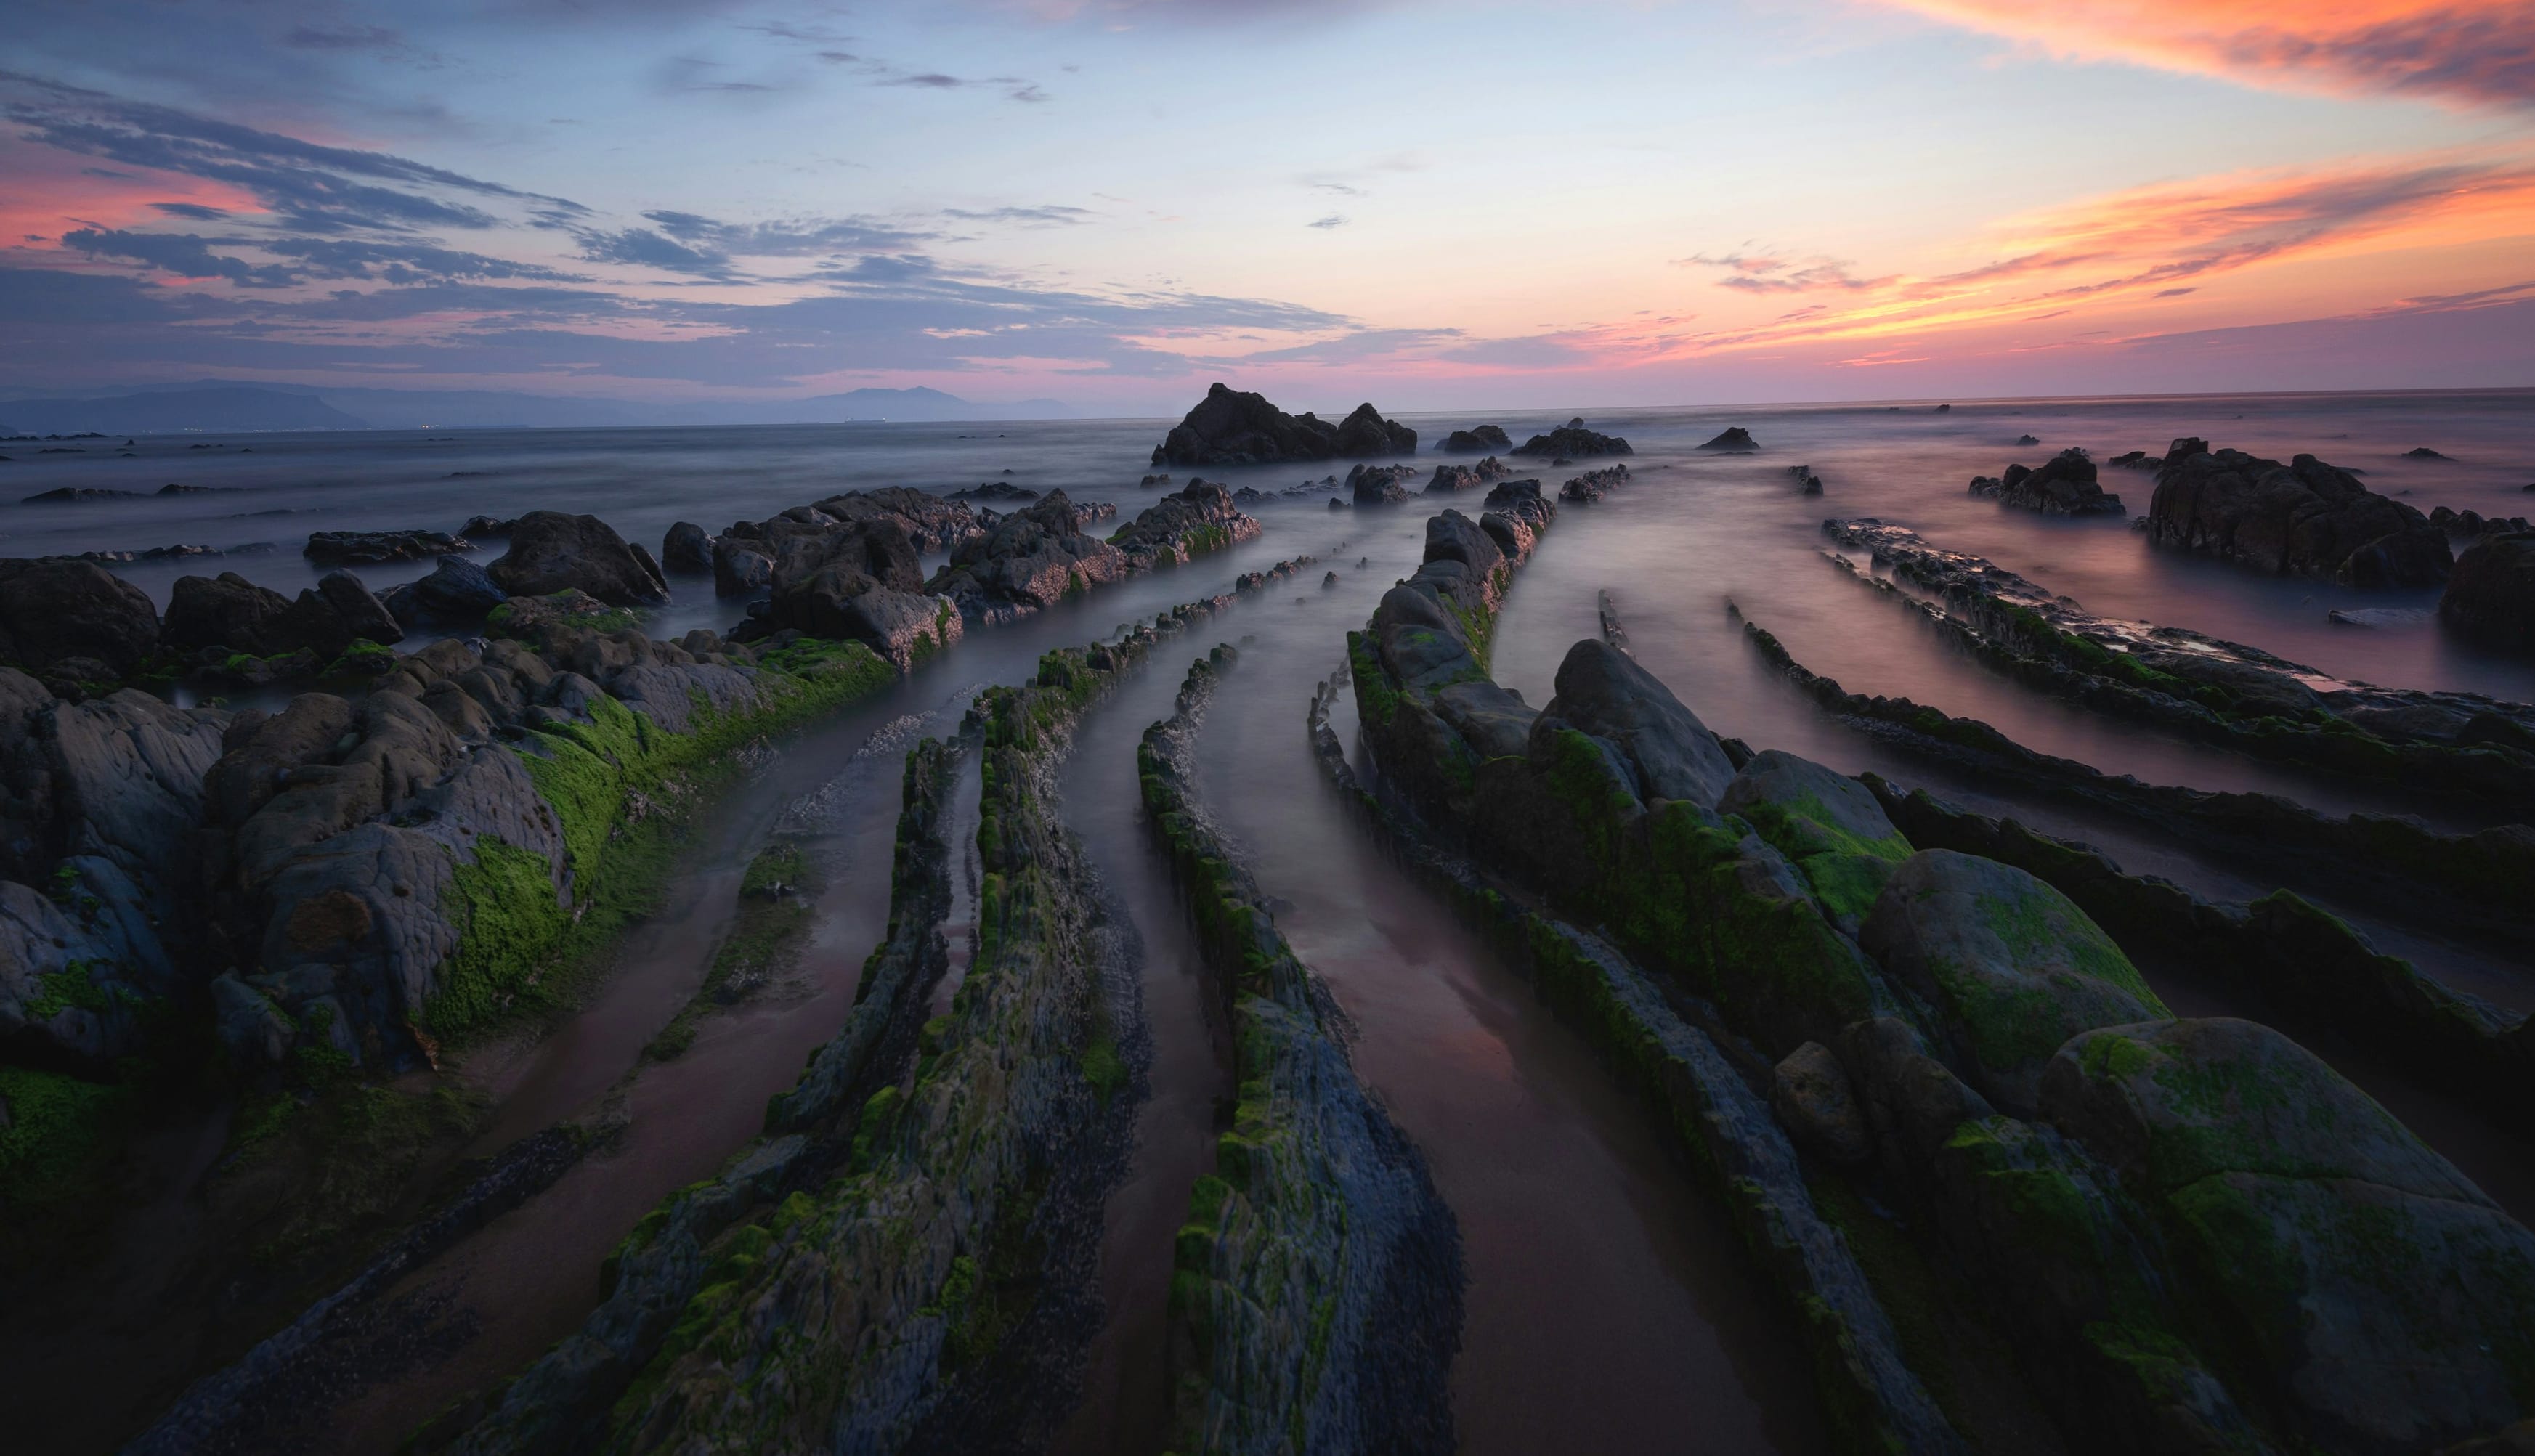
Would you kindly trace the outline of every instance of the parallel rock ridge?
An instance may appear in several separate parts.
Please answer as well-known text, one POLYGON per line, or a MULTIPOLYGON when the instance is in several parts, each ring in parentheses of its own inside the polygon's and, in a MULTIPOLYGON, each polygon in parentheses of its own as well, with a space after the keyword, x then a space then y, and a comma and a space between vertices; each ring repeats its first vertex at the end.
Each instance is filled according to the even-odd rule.
POLYGON ((1217 1143, 1216 1173, 1199 1180, 1177 1242, 1172 1297, 1176 1450, 1196 1453, 1348 1451, 1447 1452, 1454 1447, 1447 1379, 1458 1339, 1462 1280, 1457 1230, 1417 1150, 1353 1073, 1338 1027, 1341 1018, 1324 983, 1296 958, 1251 875, 1197 803, 1190 740, 1234 652, 1220 645, 1191 667, 1173 716, 1148 728, 1138 751, 1144 802, 1178 875, 1235 1049, 1239 1104, 1217 1143))
POLYGON ((1098 953, 1098 894, 1087 864, 1055 814, 1054 777, 1079 713, 1160 644, 1232 599, 1190 602, 1110 643, 1047 653, 1030 684, 985 692, 966 728, 985 757, 977 844, 982 865, 975 955, 946 1016, 914 1028, 947 962, 940 925, 951 904, 943 831, 952 751, 926 744, 911 755, 888 940, 876 953, 844 1031, 814 1055, 798 1085, 770 1105, 767 1134, 712 1179, 665 1199, 606 1262, 607 1298, 590 1319, 469 1419, 425 1443, 470 1453, 680 1449, 732 1442, 753 1449, 1000 1449, 1040 1445, 1071 1400, 1082 1349, 1099 1315, 1094 1274, 1102 1197, 1124 1168, 1139 1075, 1121 1050, 1142 1021, 1133 982, 1098 953))
POLYGON ((1217 382, 1151 453, 1152 465, 1215 466, 1341 458, 1368 458, 1416 453, 1416 431, 1387 419, 1367 401, 1334 426, 1310 412, 1289 415, 1256 393, 1236 392, 1217 382))
POLYGON ((2535 709, 2474 694, 2383 689, 2340 679, 2247 645, 2181 629, 2096 616, 2042 586, 1980 558, 1941 551, 1905 529, 1868 518, 1824 521, 1823 531, 1842 546, 1862 551, 1935 605, 1937 620, 1992 664, 2038 688, 2075 698, 2091 707, 2201 737, 2250 754, 2481 796, 2497 793, 2535 805, 2535 709))
POLYGON ((2272 574, 2306 576, 2357 586, 2432 585, 2446 579, 2453 560, 2445 535, 2413 507, 2371 492, 2352 475, 2306 454, 2286 464, 2232 450, 2214 449, 2197 437, 2174 440, 2158 471, 2146 527, 2152 542, 2224 556, 2272 574))
POLYGON ((1911 844, 1869 794, 1788 755, 1733 758, 1663 686, 1599 640, 1571 650, 1549 705, 1534 712, 1487 681, 1473 640, 1442 598, 1400 587, 1351 644, 1361 723, 1389 793, 1554 906, 1606 927, 1622 948, 1715 1004, 1727 1027, 1819 1080, 1834 1062, 1864 1115, 1869 1187, 1903 1210, 1918 1247, 1962 1269, 2016 1353, 2022 1376, 2077 1445, 2214 1452, 2306 1444, 2348 1452, 2433 1448, 2535 1415, 2535 1240, 2366 1095, 2278 1032, 2250 1022, 2173 1017, 2116 943, 2063 893, 2009 864, 1911 844))

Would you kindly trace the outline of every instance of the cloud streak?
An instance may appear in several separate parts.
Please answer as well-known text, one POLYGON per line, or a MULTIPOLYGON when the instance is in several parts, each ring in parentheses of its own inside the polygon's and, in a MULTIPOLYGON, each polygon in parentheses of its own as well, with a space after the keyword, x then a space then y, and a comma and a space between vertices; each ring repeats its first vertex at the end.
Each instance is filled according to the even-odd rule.
POLYGON ((2394 0, 1880 0, 1884 3, 2072 59, 2126 61, 2277 89, 2413 94, 2470 106, 2535 109, 2535 7, 2518 0, 2454 0, 2426 4, 2394 0))

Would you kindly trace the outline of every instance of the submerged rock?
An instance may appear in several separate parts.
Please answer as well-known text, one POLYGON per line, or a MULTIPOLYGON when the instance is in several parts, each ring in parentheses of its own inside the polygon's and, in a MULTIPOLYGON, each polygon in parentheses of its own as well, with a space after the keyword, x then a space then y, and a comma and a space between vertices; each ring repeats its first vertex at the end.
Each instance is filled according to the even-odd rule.
POLYGON ((1610 491, 1629 483, 1631 477, 1627 466, 1622 464, 1573 477, 1562 484, 1559 493, 1560 500, 1590 504, 1602 500, 1610 491))
POLYGON ((950 597, 968 618, 996 622, 1045 607, 1092 585, 1117 580, 1129 571, 1129 559, 1120 549, 1083 531, 1081 516, 1063 490, 1053 490, 1036 502, 995 522, 985 534, 967 539, 954 549, 950 562, 922 588, 929 594, 950 597))
POLYGON ((1110 538, 1110 544, 1126 554, 1132 567, 1141 571, 1162 563, 1179 564, 1206 553, 1258 537, 1264 529, 1259 521, 1240 511, 1232 495, 1220 484, 1194 479, 1188 486, 1149 507, 1110 538))
POLYGON ((406 561, 416 561, 473 550, 472 542, 464 537, 422 529, 366 531, 319 531, 311 534, 303 553, 308 559, 327 566, 374 565, 406 561))
POLYGON ((1749 453, 1759 449, 1756 441, 1744 427, 1730 427, 1699 446, 1699 450, 1731 453, 1749 453))
POLYGON ((1511 474, 1511 469, 1498 457, 1490 455, 1473 465, 1444 464, 1433 468, 1422 493, 1427 495, 1450 494, 1486 486, 1511 474))
POLYGON ((2220 555, 2270 573, 2319 577, 2354 586, 2413 586, 2444 581, 2453 562, 2445 536, 2414 508, 2368 491, 2353 475, 2304 454, 2287 465, 2191 438, 2174 441, 2158 472, 2146 530, 2154 542, 2220 555))
POLYGON ((1416 467, 1404 465, 1372 466, 1360 464, 1351 468, 1344 483, 1353 505, 1360 506, 1402 504, 1410 498, 1405 483, 1419 472, 1416 467))

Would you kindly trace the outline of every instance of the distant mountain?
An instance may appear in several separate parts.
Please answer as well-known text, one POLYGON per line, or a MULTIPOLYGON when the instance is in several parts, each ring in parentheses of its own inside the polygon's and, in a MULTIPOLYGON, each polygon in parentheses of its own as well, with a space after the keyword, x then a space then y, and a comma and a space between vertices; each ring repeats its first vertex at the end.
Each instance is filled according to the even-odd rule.
POLYGON ((252 387, 224 386, 92 398, 18 399, 0 405, 4 416, 17 431, 38 434, 95 432, 130 435, 214 431, 223 432, 266 431, 353 430, 372 428, 368 420, 345 412, 312 395, 252 387))
POLYGON ((797 399, 698 401, 689 403, 635 402, 487 391, 441 391, 206 383, 141 387, 112 397, 81 398, 23 389, 0 400, 0 420, 25 433, 73 433, 91 430, 121 434, 352 429, 596 428, 626 426, 1019 420, 1076 417, 1080 412, 1056 399, 975 402, 931 388, 866 389, 797 399))

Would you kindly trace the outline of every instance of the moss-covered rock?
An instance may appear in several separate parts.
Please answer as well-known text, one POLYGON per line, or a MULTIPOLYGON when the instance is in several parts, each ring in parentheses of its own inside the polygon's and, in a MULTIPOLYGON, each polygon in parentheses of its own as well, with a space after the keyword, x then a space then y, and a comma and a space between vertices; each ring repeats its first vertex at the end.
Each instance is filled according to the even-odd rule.
POLYGON ((2029 874, 1998 862, 1934 849, 1913 856, 1894 871, 1876 901, 1861 936, 1861 945, 1933 1005, 1949 1050, 1970 1080, 2001 1107, 2028 1117, 2036 1106, 2041 1072, 2068 1038, 2089 1029, 2169 1014, 2120 948, 2066 896, 2029 874))
POLYGON ((1720 812, 1741 817, 1803 872, 1824 913, 1847 934, 1856 935, 1893 870, 1913 852, 1910 843, 1891 823, 1871 792, 1862 783, 1793 755, 1770 749, 1758 754, 1736 773, 1719 802, 1720 812))
POLYGON ((2055 1058, 2042 1085, 2046 1114, 2120 1170, 2126 1183, 2156 1209, 2192 1269, 2191 1292, 2236 1338, 2298 1427, 2326 1450, 2412 1451, 2492 1428, 2535 1412, 2535 1238, 2366 1094, 2283 1035, 2255 1023, 2220 1017, 2107 1028, 2075 1039, 2055 1058))

